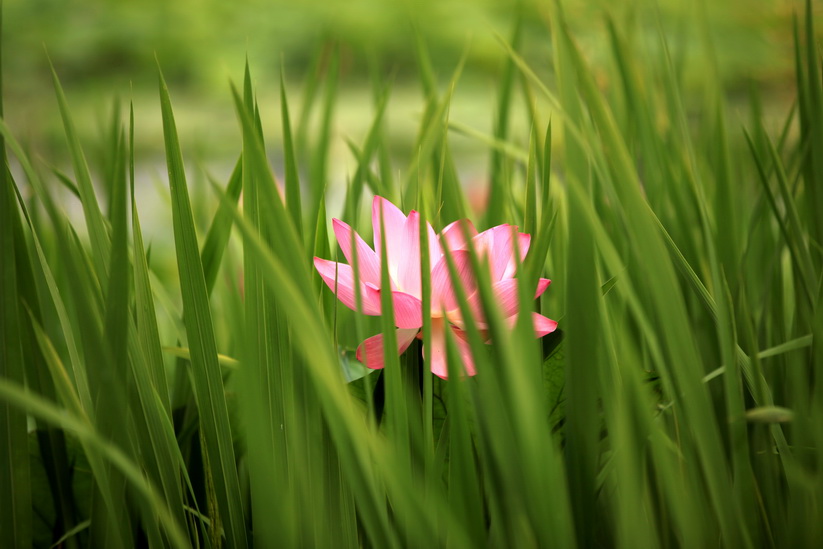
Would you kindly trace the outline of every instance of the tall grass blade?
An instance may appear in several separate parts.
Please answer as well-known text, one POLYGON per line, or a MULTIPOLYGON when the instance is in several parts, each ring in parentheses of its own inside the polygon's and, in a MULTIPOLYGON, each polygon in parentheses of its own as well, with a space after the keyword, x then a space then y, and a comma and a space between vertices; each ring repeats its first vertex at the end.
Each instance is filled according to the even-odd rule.
POLYGON ((282 127, 285 164, 285 174, 286 204, 299 235, 303 235, 302 205, 300 184, 290 119, 289 108, 285 88, 284 76, 281 69, 280 78, 280 92, 282 127))
POLYGON ((204 444, 203 453, 210 467, 216 496, 220 515, 211 517, 213 528, 218 520, 224 525, 227 542, 233 547, 246 547, 247 540, 235 454, 221 373, 219 366, 206 285, 195 232, 181 152, 167 87, 161 73, 159 74, 161 110, 163 117, 164 135, 171 193, 175 243, 183 299, 184 317, 192 357, 191 364, 195 395, 199 412, 204 444))
POLYGON ((81 146, 63 89, 55 70, 51 67, 54 87, 70 151, 78 189, 80 194, 87 229, 92 246, 95 269, 101 284, 106 284, 108 280, 108 267, 110 263, 111 244, 107 225, 99 207, 85 155, 81 146))
MULTIPOLYGON (((510 218, 509 202, 511 194, 509 190, 511 186, 510 182, 506 180, 508 173, 505 156, 496 149, 492 149, 491 153, 489 173, 490 178, 489 195, 489 203, 496 206, 487 209, 484 220, 486 225, 493 226, 504 222, 510 218)), ((501 142, 507 142, 509 123, 513 102, 512 94, 514 90, 516 71, 516 65, 513 59, 507 55, 498 91, 498 96, 493 127, 493 137, 501 142)), ((518 16, 509 46, 513 51, 517 51, 520 41, 522 22, 522 17, 518 16)))
MULTIPOLYGON (((16 238, 20 233, 15 230, 15 223, 19 223, 19 215, 5 147, 5 140, 0 136, 0 300, 3 304, 0 313, 0 378, 22 385, 26 375, 26 364, 31 362, 31 357, 27 357, 22 346, 20 290, 18 279, 17 257, 24 257, 24 251, 15 249, 24 245, 24 240, 16 238)), ((26 413, 7 402, 0 406, 0 440, 3 448, 0 452, 0 500, 6 502, 4 511, 0 515, 0 545, 12 547, 29 547, 32 543, 32 498, 26 413)), ((2 90, 2 47, 0 47, 0 117, 3 117, 2 90)), ((3 37, 2 28, 3 19, 0 13, 0 43, 3 37)))
POLYGON ((0 398, 18 408, 22 409, 43 420, 54 424, 68 431, 106 458, 113 466, 125 476, 140 495, 148 501, 167 530, 172 546, 180 548, 190 547, 184 535, 176 526, 163 500, 146 480, 139 469, 122 451, 102 438, 86 423, 80 418, 28 391, 21 386, 5 380, 0 380, 0 398))
MULTIPOLYGON (((201 256, 207 288, 209 295, 213 293, 221 262, 230 238, 232 223, 232 219, 225 207, 220 207, 213 218, 201 250, 201 256)), ((231 174, 226 191, 228 197, 235 203, 239 200, 242 190, 242 163, 239 159, 231 174)))

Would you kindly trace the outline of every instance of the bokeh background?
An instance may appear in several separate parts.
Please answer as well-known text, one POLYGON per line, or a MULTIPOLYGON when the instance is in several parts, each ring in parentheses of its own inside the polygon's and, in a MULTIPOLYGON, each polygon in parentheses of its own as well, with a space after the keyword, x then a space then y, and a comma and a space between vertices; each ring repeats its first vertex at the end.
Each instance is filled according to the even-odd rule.
MULTIPOLYGON (((335 114, 333 154, 344 172, 348 161, 344 138, 360 141, 373 116, 371 83, 375 74, 393 84, 386 131, 399 150, 413 141, 423 103, 414 42, 420 38, 431 53, 434 71, 445 85, 464 54, 467 62, 453 101, 451 118, 487 133, 493 121, 495 84, 506 57, 500 38, 511 39, 518 16, 522 22, 520 50, 538 73, 550 74, 551 54, 545 2, 534 0, 347 0, 244 0, 232 3, 215 0, 10 0, 4 1, 4 65, 7 118, 19 139, 41 156, 53 159, 67 155, 51 82, 49 57, 63 83, 82 136, 90 141, 99 139, 115 100, 134 101, 138 123, 136 135, 139 159, 151 159, 163 152, 156 86, 156 56, 169 82, 185 151, 194 162, 232 164, 239 148, 239 135, 228 83, 240 83, 246 56, 251 66, 269 135, 279 136, 278 80, 282 64, 294 111, 299 112, 304 83, 313 71, 321 70, 335 48, 340 54, 339 99, 335 114)), ((702 45, 708 35, 715 49, 717 66, 727 89, 743 101, 756 89, 768 107, 782 114, 792 99, 791 17, 802 5, 794 0, 731 0, 720 2, 567 0, 565 4, 573 32, 595 65, 607 52, 606 18, 638 22, 637 47, 657 48, 659 32, 664 34, 680 66, 684 87, 698 85, 711 62, 702 45)), ((472 139, 456 137, 455 149, 472 163, 481 159, 472 157, 472 139)), ((522 117, 512 120, 523 131, 512 133, 526 140, 528 122, 522 117)))

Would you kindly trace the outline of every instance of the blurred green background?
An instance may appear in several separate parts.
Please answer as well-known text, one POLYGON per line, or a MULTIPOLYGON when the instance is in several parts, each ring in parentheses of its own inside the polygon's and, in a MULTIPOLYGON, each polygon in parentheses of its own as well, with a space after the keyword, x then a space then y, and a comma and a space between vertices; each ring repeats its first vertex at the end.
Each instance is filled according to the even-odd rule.
MULTIPOLYGON (((549 73, 551 56, 546 3, 535 0, 347 0, 244 0, 232 3, 213 0, 5 0, 4 5, 4 64, 7 119, 21 141, 48 158, 65 158, 65 148, 49 72, 50 57, 64 85, 81 132, 86 139, 98 139, 115 97, 136 102, 138 151, 159 154, 162 144, 156 86, 156 55, 169 82, 183 142, 196 159, 219 159, 232 163, 239 147, 239 133, 229 91, 229 81, 239 83, 247 54, 259 92, 264 123, 278 124, 277 83, 282 58, 294 109, 299 112, 302 85, 334 47, 340 52, 340 98, 335 114, 335 140, 348 136, 358 142, 372 120, 371 74, 392 81, 392 98, 388 113, 388 132, 398 146, 412 141, 422 104, 414 42, 418 35, 431 52, 435 72, 444 84, 465 53, 467 64, 454 98, 452 118, 488 133, 493 119, 495 84, 506 58, 498 38, 510 39, 519 14, 523 20, 521 50, 537 72, 549 73)), ((684 86, 699 82, 709 62, 701 41, 707 34, 716 48, 718 67, 730 92, 747 98, 750 88, 762 93, 768 106, 790 104, 792 71, 791 16, 803 6, 798 1, 738 0, 724 2, 572 0, 564 2, 574 34, 597 67, 598 57, 607 56, 605 22, 609 15, 617 21, 634 21, 638 27, 637 45, 655 49, 661 30, 677 58, 683 60, 684 86), (708 27, 700 26, 703 11, 708 27)), ((471 143, 458 140, 456 148, 471 151, 471 143)), ((339 157, 345 157, 345 145, 335 145, 339 157)))

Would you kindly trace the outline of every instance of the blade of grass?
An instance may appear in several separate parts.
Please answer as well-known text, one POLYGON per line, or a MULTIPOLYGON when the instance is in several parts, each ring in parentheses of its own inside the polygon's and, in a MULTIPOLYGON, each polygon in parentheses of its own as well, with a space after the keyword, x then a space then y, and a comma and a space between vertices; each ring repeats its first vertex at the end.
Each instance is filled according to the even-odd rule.
MULTIPOLYGON (((294 492, 294 484, 289 484, 288 477, 291 471, 286 451, 288 445, 283 431, 292 429, 285 416, 285 408, 295 406, 291 394, 284 391, 280 379, 285 365, 280 359, 279 349, 289 345, 282 338, 277 327, 277 313, 262 278, 262 268, 246 237, 243 241, 244 332, 243 359, 246 368, 241 369, 248 439, 258 441, 248 449, 250 492, 252 500, 252 520, 256 541, 269 545, 295 545, 303 532, 298 522, 300 514, 294 492), (260 512, 261 508, 267 510, 265 518, 260 512)), ((243 206, 244 214, 261 238, 270 240, 274 232, 265 206, 268 198, 276 200, 282 212, 281 196, 266 195, 264 185, 271 184, 254 164, 251 150, 262 135, 250 125, 244 125, 242 158, 244 198, 243 206)), ((247 62, 244 76, 243 103, 236 106, 251 120, 255 116, 255 105, 250 70, 247 62)), ((295 238, 299 239, 300 225, 294 224, 295 238)), ((293 451, 298 454, 301 449, 298 445, 293 451)), ((281 86, 281 102, 284 92, 281 86)))
MULTIPOLYGON (((553 22, 554 34, 565 43, 576 71, 578 84, 594 121, 601 133, 603 146, 611 153, 612 169, 618 192, 624 206, 626 216, 631 222, 629 226, 639 257, 664 257, 665 248, 640 191, 636 172, 625 144, 619 134, 612 116, 604 102, 581 55, 572 42, 559 10, 555 10, 553 22)), ((706 476, 710 497, 726 543, 749 546, 751 541, 739 521, 738 509, 731 498, 731 492, 727 479, 721 472, 725 469, 717 426, 709 415, 710 406, 706 392, 700 386, 700 376, 673 369, 673 377, 682 392, 689 395, 683 402, 684 410, 695 430, 701 433, 699 443, 695 444, 695 450, 700 460, 702 472, 706 476)), ((685 364, 696 365, 700 363, 693 341, 684 336, 689 333, 688 316, 679 292, 672 265, 668 262, 655 262, 647 279, 656 281, 649 287, 660 316, 658 321, 667 323, 664 339, 673 357, 685 364)))
POLYGON ((286 203, 296 229, 299 235, 303 235, 303 227, 300 183, 298 174, 288 106, 283 72, 281 67, 280 80, 280 92, 282 127, 284 155, 285 161, 285 177, 286 203))
POLYGON ((132 370, 143 421, 136 421, 137 425, 145 424, 145 442, 141 445, 145 451, 146 459, 150 464, 153 458, 154 481, 160 487, 171 512, 180 528, 187 523, 183 515, 183 497, 178 459, 179 449, 169 420, 172 414, 170 398, 150 282, 138 212, 135 200, 134 181, 134 106, 130 104, 129 129, 129 179, 131 195, 132 229, 134 254, 133 265, 135 313, 135 330, 133 346, 137 346, 139 353, 132 352, 132 370))
MULTIPOLYGON (((0 265, 0 300, 3 304, 0 313, 0 378, 22 385, 24 381, 26 365, 24 350, 21 345, 21 325, 16 248, 25 245, 24 241, 17 239, 13 224, 19 217, 5 149, 4 139, 0 138, 0 265)), ((0 545, 12 547, 29 547, 32 543, 32 499, 26 413, 7 402, 0 406, 0 439, 4 448, 0 452, 0 500, 6 502, 4 512, 0 514, 0 545)), ((2 96, 2 64, 0 64, 0 96, 2 96)), ((2 37, 2 15, 0 15, 0 40, 2 37)), ((0 117, 2 117, 2 99, 0 99, 0 117)))
MULTIPOLYGON (((506 172, 506 157, 493 147, 491 154, 489 172, 490 183, 489 192, 489 203, 496 206, 487 209, 484 223, 488 226, 498 225, 510 218, 509 203, 510 194, 509 190, 510 184, 505 178, 506 172)), ((509 123, 513 103, 512 96, 515 83, 516 67, 514 60, 510 57, 506 57, 499 87, 493 127, 493 140, 505 143, 508 139, 509 123)), ((508 43, 513 51, 517 51, 521 37, 522 17, 518 16, 515 22, 512 38, 508 43)))
POLYGON ((181 153, 167 87, 159 68, 160 97, 173 212, 175 244, 184 306, 184 317, 192 357, 191 366, 201 425, 206 445, 203 451, 213 469, 213 479, 220 515, 220 520, 224 526, 228 543, 234 547, 245 547, 247 542, 240 490, 230 424, 216 347, 206 285, 196 237, 181 153))
POLYGON ((53 79, 53 83, 72 159, 73 166, 81 198, 86 225, 92 245, 94 261, 97 275, 104 286, 108 280, 108 267, 110 263, 110 242, 108 228, 99 206, 92 183, 88 165, 73 122, 65 95, 54 67, 50 65, 53 79))
MULTIPOLYGON (((203 265, 208 294, 212 295, 222 259, 231 234, 232 218, 222 206, 213 218, 204 243, 201 250, 201 261, 203 265)), ((242 163, 238 160, 228 182, 226 193, 236 204, 242 191, 242 163)))
POLYGON ((186 538, 174 522, 164 501, 131 460, 118 448, 102 438, 82 419, 30 392, 17 384, 1 379, 0 384, 0 398, 18 408, 23 409, 43 420, 57 425, 73 434, 90 447, 94 448, 125 476, 141 496, 146 499, 153 508, 164 525, 172 545, 181 548, 189 547, 186 538))

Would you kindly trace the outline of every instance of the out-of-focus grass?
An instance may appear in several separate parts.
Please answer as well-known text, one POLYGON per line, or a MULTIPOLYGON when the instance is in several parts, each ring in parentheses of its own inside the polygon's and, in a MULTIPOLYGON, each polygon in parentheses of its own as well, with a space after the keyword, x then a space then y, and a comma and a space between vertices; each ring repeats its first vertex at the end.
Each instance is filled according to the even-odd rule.
MULTIPOLYGON (((73 105, 84 136, 95 136, 106 115, 99 96, 133 98, 139 119, 150 122, 136 132, 137 150, 159 152, 160 118, 154 95, 154 76, 150 68, 156 55, 179 94, 178 125, 186 146, 198 149, 201 155, 232 162, 227 144, 238 136, 230 104, 224 99, 227 82, 241 79, 239 67, 247 54, 253 65, 261 68, 256 78, 272 86, 261 86, 260 105, 275 104, 276 68, 283 58, 297 110, 300 106, 300 86, 332 47, 341 51, 341 107, 336 128, 341 134, 358 136, 371 118, 367 103, 358 100, 373 68, 395 79, 390 115, 398 119, 387 125, 391 136, 402 142, 411 139, 417 123, 412 117, 421 110, 414 46, 417 35, 428 44, 436 72, 442 81, 465 52, 467 59, 465 77, 453 98, 454 120, 491 121, 473 114, 493 107, 492 90, 505 56, 494 34, 509 37, 516 17, 524 14, 521 53, 542 74, 548 74, 545 62, 550 46, 544 30, 549 18, 549 4, 533 0, 482 1, 464 0, 398 2, 244 1, 228 7, 217 1, 145 2, 23 1, 6 2, 8 70, 17 77, 7 82, 7 96, 15 101, 15 109, 6 114, 11 122, 26 122, 19 138, 50 159, 60 158, 61 129, 55 118, 45 46, 64 82, 73 86, 73 105)), ((606 12, 638 22, 631 43, 654 50, 658 23, 667 36, 670 48, 684 60, 682 79, 688 90, 705 74, 706 59, 701 53, 699 19, 702 8, 725 83, 745 96, 750 85, 760 90, 767 104, 786 101, 785 91, 791 77, 791 1, 728 2, 699 4, 678 0, 621 3, 573 0, 565 3, 570 25, 597 72, 608 61, 608 42, 604 33, 606 12)), ((276 109, 263 109, 273 126, 276 109)))

